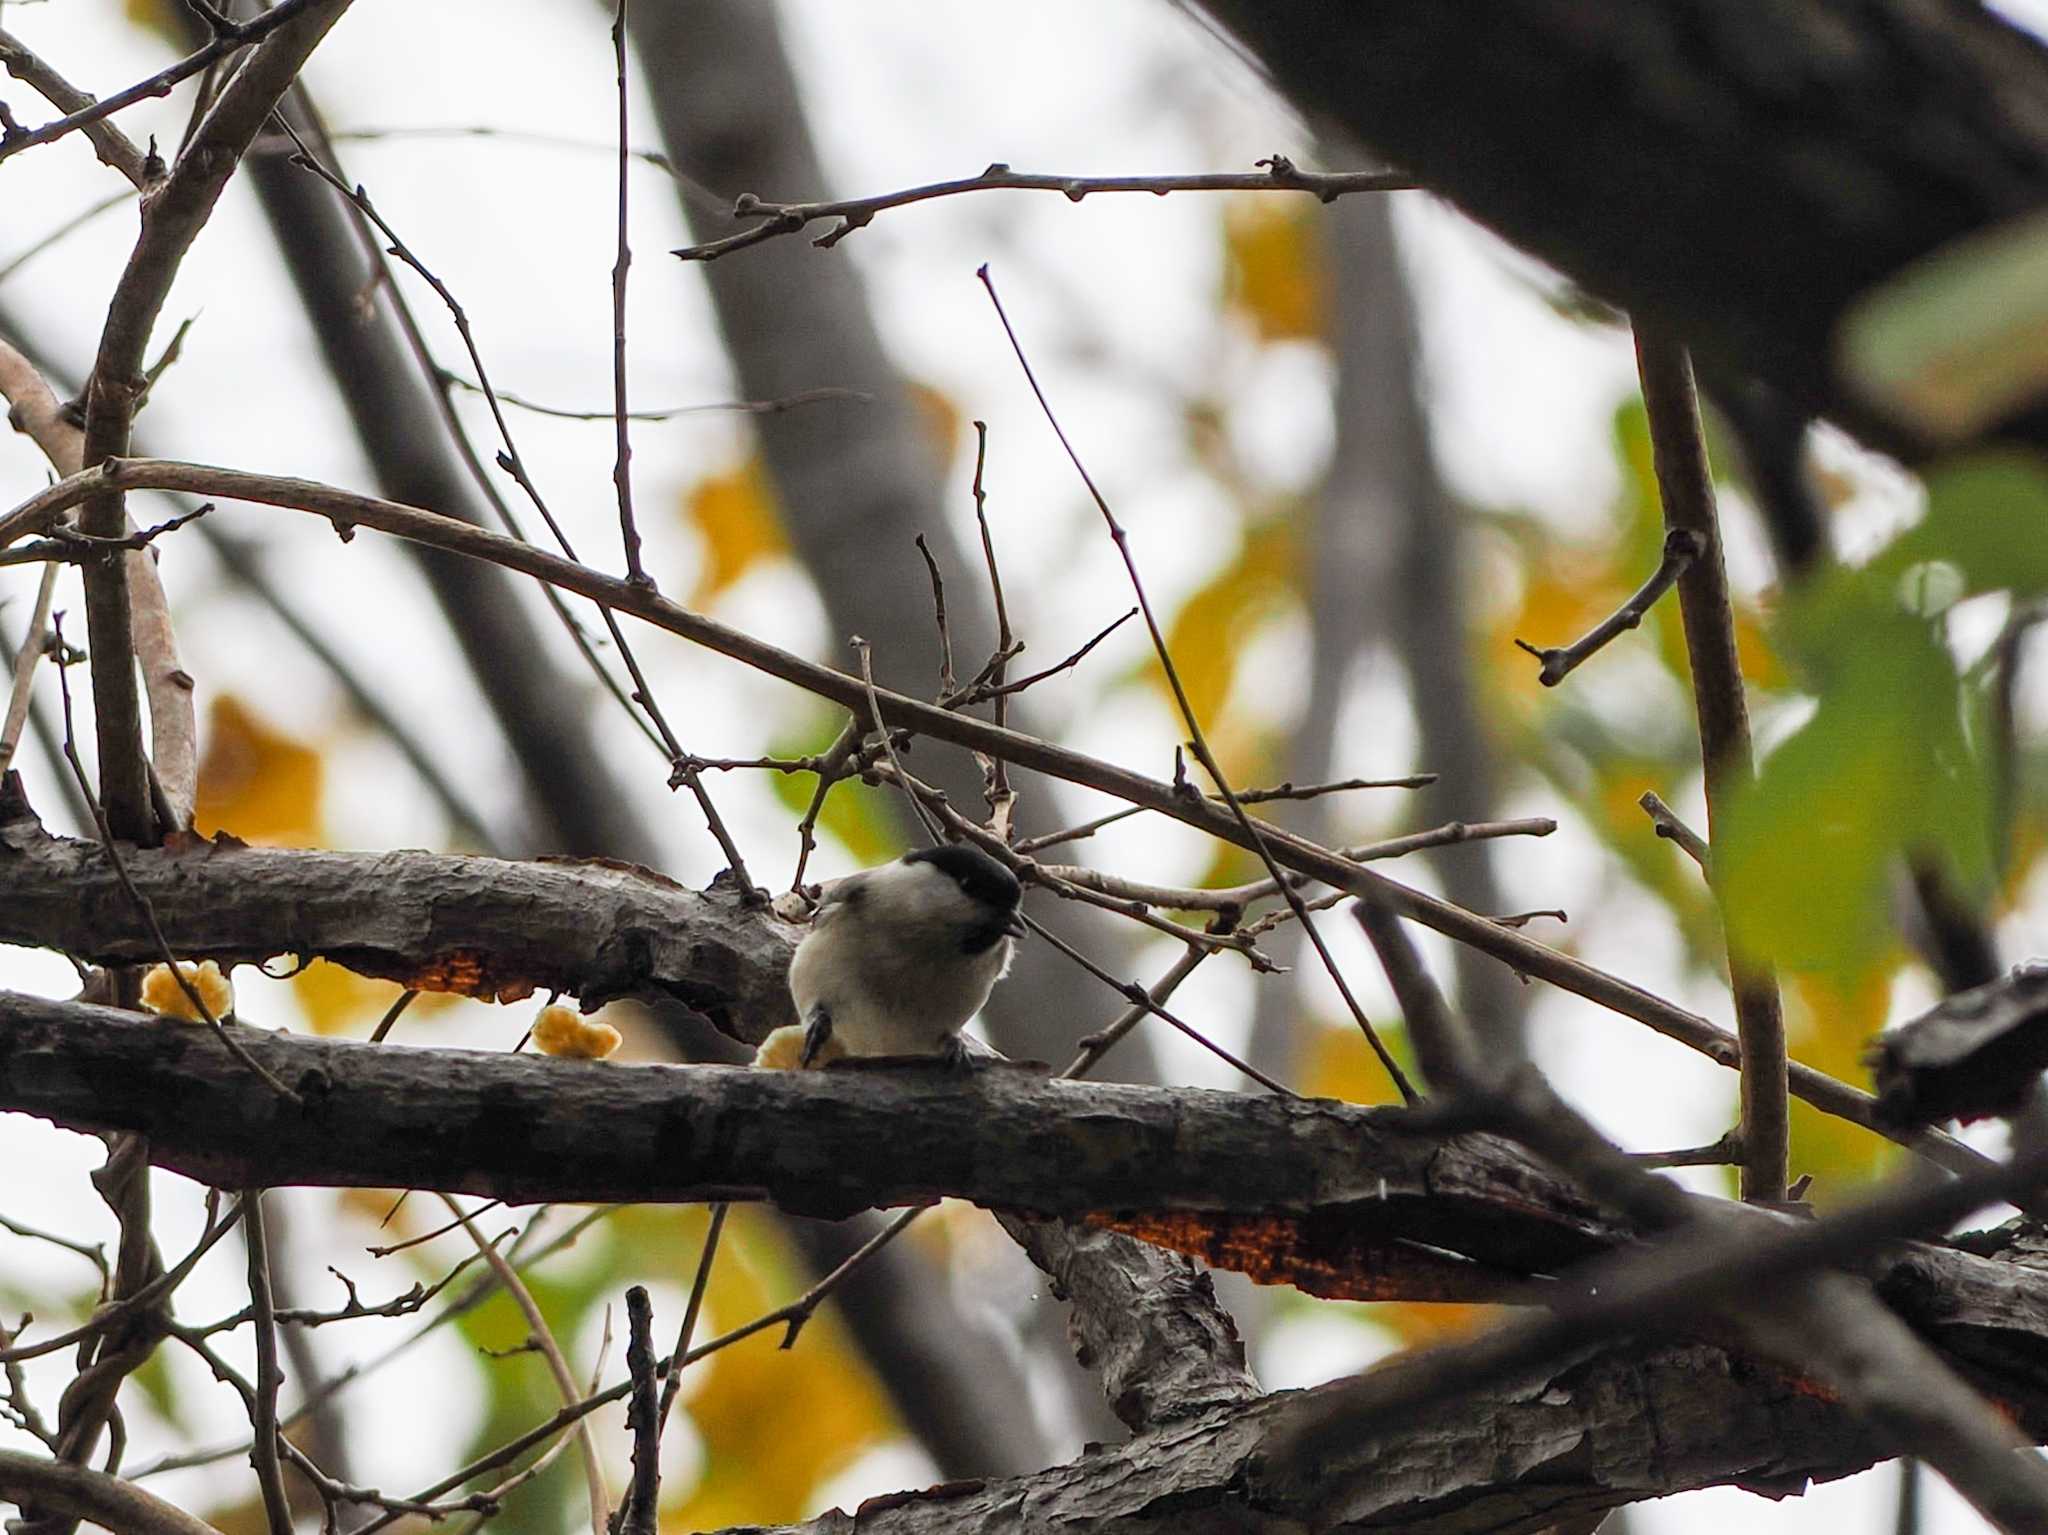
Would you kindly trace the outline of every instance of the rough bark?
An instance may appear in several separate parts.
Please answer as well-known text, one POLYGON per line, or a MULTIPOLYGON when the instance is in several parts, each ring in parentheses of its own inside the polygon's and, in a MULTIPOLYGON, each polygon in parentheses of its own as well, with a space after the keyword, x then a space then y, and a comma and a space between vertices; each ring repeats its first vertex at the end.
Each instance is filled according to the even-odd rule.
POLYGON ((1234 1321, 1218 1302, 1209 1275, 1186 1258, 1120 1234, 1072 1222, 1035 1221, 1003 1213, 1002 1225, 1049 1278, 1057 1295, 1074 1303, 1070 1331, 1079 1364, 1100 1371, 1103 1390, 1117 1416, 1133 1429, 1144 1429, 1217 1406, 1248 1401, 1259 1396, 1234 1321))
MULTIPOLYGON (((1325 114, 1486 224, 1635 315, 1652 319, 1716 365, 1772 383, 1805 408, 1833 416, 1879 445, 1910 453, 1919 447, 1910 429, 1855 398, 1833 357, 1834 327, 1858 294, 1949 240, 2040 208, 2048 199, 2048 48, 1972 0, 1762 0, 1734 7, 1703 0, 1652 0, 1619 7, 1600 0, 1386 0, 1333 7, 1306 0, 1204 0, 1204 6, 1245 43, 1297 105, 1325 114)), ((2048 419, 2037 411, 2015 428, 2040 441, 2048 419)))
MULTIPOLYGON (((282 954, 324 958, 365 976, 506 1001, 538 991, 562 991, 593 1007, 618 997, 682 1003, 748 1044, 795 1018, 785 978, 799 930, 743 903, 729 884, 696 892, 636 866, 600 860, 522 862, 411 850, 377 854, 249 847, 229 838, 183 838, 162 848, 129 850, 123 863, 179 958, 251 964, 282 954)), ((17 800, 0 793, 0 942, 60 949, 97 964, 150 964, 160 956, 148 927, 97 843, 49 836, 17 800)))
POLYGON ((75 1128, 147 1131, 155 1162, 221 1187, 311 1185, 436 1188, 524 1202, 772 1200, 787 1210, 830 1216, 951 1196, 1053 1218, 1108 1211, 1212 1210, 1341 1222, 1379 1243, 1418 1242, 1517 1274, 1544 1273, 1616 1241, 1621 1228, 1563 1183, 1490 1137, 1443 1138, 1404 1127, 1400 1113, 1332 1102, 1052 1080, 1025 1068, 991 1066, 967 1073, 936 1066, 783 1072, 726 1067, 618 1066, 478 1051, 393 1048, 243 1029, 247 1051, 303 1098, 295 1105, 234 1059, 210 1030, 89 1005, 0 992, 0 1105, 75 1128))
POLYGON ((1346 1447, 1308 1475, 1284 1481, 1264 1461, 1273 1428, 1310 1393, 1287 1393, 1173 1423, 1115 1450, 1099 1450, 1022 1482, 962 1483, 871 1500, 853 1515, 834 1510, 783 1535, 913 1535, 922 1532, 1078 1531, 1189 1535, 1282 1535, 1399 1530, 1406 1535, 1532 1535, 1568 1519, 1627 1502, 1712 1485, 1733 1485, 1770 1497, 1796 1495, 1809 1483, 1854 1473, 1887 1456, 1888 1449, 1815 1388, 1701 1345, 1646 1350, 1624 1345, 1426 1413, 1396 1433, 1346 1447))

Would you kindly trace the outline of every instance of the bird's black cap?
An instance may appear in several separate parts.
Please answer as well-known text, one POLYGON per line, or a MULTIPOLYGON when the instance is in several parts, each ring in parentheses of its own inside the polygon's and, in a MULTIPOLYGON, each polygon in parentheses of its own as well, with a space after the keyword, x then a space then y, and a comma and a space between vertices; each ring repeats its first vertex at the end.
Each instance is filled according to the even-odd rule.
POLYGON ((984 851, 970 844, 949 844, 911 851, 902 858, 905 864, 928 863, 954 879, 968 896, 1004 913, 1012 912, 1019 906, 1022 896, 1021 884, 1010 871, 984 851))

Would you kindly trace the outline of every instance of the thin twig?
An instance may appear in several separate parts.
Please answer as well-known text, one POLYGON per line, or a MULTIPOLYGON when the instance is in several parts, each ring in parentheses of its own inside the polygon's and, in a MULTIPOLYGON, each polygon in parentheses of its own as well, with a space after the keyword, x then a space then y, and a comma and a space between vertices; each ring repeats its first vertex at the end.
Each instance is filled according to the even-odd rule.
POLYGON ((726 1202, 710 1205, 707 1230, 676 1344, 669 1357, 667 1373, 656 1417, 656 1438, 662 1433, 679 1392, 682 1376, 681 1362, 687 1357, 701 1313, 710 1275, 730 1207, 726 1202))
POLYGON ((977 272, 1044 415, 1101 514, 1122 559, 1163 670, 1190 735, 1190 745, 1252 847, 1296 915, 1329 976, 1388 1075, 1406 1102, 1415 1102, 1416 1093, 1356 999, 1305 905, 1286 879, 1268 841, 1235 796, 1209 743, 1170 653, 1130 549, 1128 537, 1055 417, 995 289, 986 263, 977 272))
MULTIPOLYGON (((695 414, 722 413, 773 415, 806 405, 831 401, 873 402, 874 396, 870 392, 835 386, 821 386, 797 391, 787 396, 764 400, 717 401, 658 409, 628 410, 626 419, 638 423, 659 423, 695 414)), ((570 409, 543 404, 505 390, 497 390, 497 399, 503 404, 536 414, 562 420, 615 422, 617 414, 615 409, 597 411, 570 409)), ((479 384, 445 368, 436 371, 442 384, 480 395, 486 392, 479 384)), ((8 270, 0 267, 0 281, 4 281, 8 270)))
POLYGON ((20 152, 89 126, 140 100, 166 95, 174 85, 238 50, 256 42, 325 0, 282 0, 277 6, 235 26, 232 33, 218 37, 201 49, 143 81, 42 126, 0 141, 0 161, 20 152))
MULTIPOLYGON (((1678 578, 1681 614, 1692 678, 1703 762, 1710 842, 1728 796, 1754 777, 1754 761, 1713 488, 1689 357, 1682 344, 1638 325, 1636 351, 1666 526, 1696 535, 1701 551, 1678 578)), ((1742 1053, 1741 1084, 1742 1193, 1746 1199, 1774 1202, 1785 1198, 1789 1144, 1787 1044, 1777 981, 1771 969, 1730 951, 1730 973, 1742 1053)), ((1724 898, 1719 884, 1711 881, 1718 901, 1724 898)))
MULTIPOLYGON (((95 98, 76 87, 10 33, 0 29, 0 63, 10 75, 22 80, 62 113, 80 113, 95 106, 95 98)), ((103 116, 79 123, 101 161, 121 174, 139 192, 162 176, 162 160, 157 160, 151 175, 150 160, 119 127, 103 116)), ((0 158, 15 141, 12 135, 0 139, 0 158)))
POLYGON ((932 589, 934 613, 941 651, 940 672, 940 699, 950 699, 956 691, 957 683, 954 671, 954 661, 946 603, 943 577, 925 536, 919 532, 913 541, 926 566, 932 589))
POLYGON ((74 1253, 92 1263, 100 1275, 102 1298, 111 1282, 111 1276, 103 1244, 85 1243, 18 1222, 0 1213, 0 1228, 26 1240, 38 1240, 74 1253))
POLYGON ((1124 997, 1135 1007, 1157 1017, 1252 1080, 1279 1096, 1299 1099, 1298 1093, 1215 1042, 1153 1000, 1150 992, 1136 981, 1122 981, 1026 913, 1024 920, 1031 931, 1124 997))
POLYGON ((277 1411, 283 1376, 278 1357, 278 1342, 261 1189, 250 1189, 243 1196, 244 1235, 257 1367, 251 1406, 252 1458, 271 1535, 291 1535, 292 1521, 279 1458, 277 1411))
POLYGON ((626 1423, 633 1436, 632 1479, 618 1516, 618 1535, 654 1535, 658 1523, 660 1430, 655 1380, 657 1363, 651 1340, 652 1311, 648 1291, 636 1284, 627 1290, 628 1340, 626 1359, 632 1388, 626 1423))
MULTIPOLYGON (((455 1199, 444 1192, 441 1199, 520 1310, 546 1362, 565 1404, 575 1403, 582 1395, 543 1313, 515 1269, 493 1243, 487 1240, 455 1199)), ((586 1423, 578 1427, 588 1488, 592 1535, 608 1535, 609 1499, 593 1434, 586 1423)))
POLYGON ((617 91, 617 231, 615 264, 612 272, 613 328, 612 343, 616 455, 614 477, 628 581, 636 585, 652 585, 642 563, 640 536, 634 521, 630 468, 631 457, 626 372, 626 319, 628 274, 632 259, 628 232, 630 148, 628 138, 628 99, 626 33, 629 0, 617 0, 611 32, 615 58, 617 91))
POLYGON ((1620 635, 1638 628, 1644 616, 1701 554, 1705 546, 1701 535, 1688 528, 1672 528, 1667 532, 1659 566, 1646 582, 1625 600, 1618 609, 1577 640, 1562 648, 1538 647, 1517 637, 1514 644, 1540 661, 1539 683, 1553 688, 1581 664, 1620 635))
POLYGON ((1645 791, 1637 802, 1652 821, 1656 836, 1675 842, 1705 873, 1711 876, 1711 856, 1709 846, 1655 791, 1645 791))
POLYGON ((1212 951, 1190 946, 1148 992, 1148 1006, 1133 1004, 1103 1029, 1081 1039, 1079 1053, 1060 1075, 1067 1080, 1085 1077, 1113 1047, 1157 1007, 1162 1006, 1212 951))
POLYGON ((416 989, 406 988, 394 1001, 380 1020, 369 1039, 369 1043, 376 1044, 383 1042, 404 1012, 421 993, 416 989))
POLYGON ((731 217, 761 219, 755 226, 721 239, 674 250, 673 254, 686 261, 706 261, 799 230, 815 220, 838 219, 838 225, 811 243, 828 249, 887 209, 936 198, 988 190, 1030 190, 1058 192, 1076 203, 1093 194, 1142 192, 1158 196, 1185 191, 1296 191, 1309 193, 1326 203, 1348 193, 1408 190, 1417 185, 1411 178, 1392 172, 1319 173, 1301 171, 1279 154, 1257 161, 1264 171, 1171 176, 1077 177, 1013 172, 1007 164, 995 163, 976 176, 924 185, 864 198, 792 204, 769 202, 750 193, 741 195, 731 206, 731 217))
MULTIPOLYGON (((948 707, 964 707, 989 699, 1005 699, 1073 668, 1126 622, 1139 615, 1139 609, 1133 607, 1112 621, 1064 659, 1050 666, 1013 681, 998 683, 993 681, 971 685, 956 696, 949 696, 944 700, 948 707)), ((991 666, 1006 665, 1010 657, 998 651, 999 660, 991 666)))
MULTIPOLYGON (((1017 652, 987 512, 984 478, 989 430, 982 419, 973 422, 977 437, 976 460, 971 489, 998 628, 996 649, 987 672, 987 683, 993 688, 994 720, 1000 730, 1008 727, 1008 694, 1005 688, 1007 661, 1017 652)), ((1009 818, 1016 799, 1007 779, 1008 764, 1000 754, 985 753, 981 756, 986 784, 985 798, 1000 835, 1006 843, 1010 836, 1009 818)))
MULTIPOLYGON (((362 185, 351 186, 320 161, 281 114, 274 119, 299 148, 292 160, 338 192, 389 241, 389 252, 424 279, 446 307, 475 372, 502 444, 497 460, 535 507, 566 557, 576 560, 575 548, 546 503, 520 455, 501 404, 490 380, 465 309, 445 282, 423 263, 375 208, 362 185)), ((671 766, 670 787, 688 787, 734 878, 742 898, 752 904, 767 900, 752 880, 741 852, 661 708, 634 651, 609 608, 600 608, 600 616, 634 685, 630 703, 638 704, 671 766)), ((616 684, 598 660, 565 608, 556 609, 601 679, 616 691, 616 684)), ((653 588, 644 578, 631 584, 646 591, 653 588)))
POLYGON ((873 674, 871 648, 868 642, 860 636, 853 636, 850 641, 859 658, 860 673, 868 698, 869 714, 880 737, 881 746, 910 807, 915 821, 922 827, 933 844, 938 845, 944 841, 937 823, 920 800, 898 758, 892 732, 883 721, 873 674))
POLYGON ((36 597, 22 645, 14 657, 11 688, 4 720, 0 725, 0 778, 10 767, 33 702, 33 682, 37 665, 45 651, 45 641, 57 580, 62 566, 51 563, 46 565, 40 578, 36 597))
POLYGON ((796 891, 802 888, 809 857, 816 848, 816 828, 827 797, 834 786, 857 770, 849 765, 859 757, 865 734, 857 716, 847 724, 825 753, 820 755, 813 770, 819 776, 812 798, 798 826, 799 850, 790 890, 796 891))
POLYGON ((242 1216, 239 1201, 223 1215, 211 1220, 192 1250, 176 1264, 141 1287, 96 1310, 88 1321, 61 1334, 29 1344, 13 1343, 0 1348, 0 1362, 15 1363, 56 1353, 104 1332, 171 1293, 242 1216))

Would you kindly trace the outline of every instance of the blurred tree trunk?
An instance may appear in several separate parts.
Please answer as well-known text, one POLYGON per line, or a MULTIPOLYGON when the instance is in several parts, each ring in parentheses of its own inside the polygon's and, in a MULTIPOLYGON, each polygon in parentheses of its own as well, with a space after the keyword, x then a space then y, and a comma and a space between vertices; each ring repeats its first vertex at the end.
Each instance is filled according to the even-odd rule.
MULTIPOLYGON (((921 697, 934 692, 940 660, 928 576, 913 542, 923 532, 943 572, 955 654, 968 672, 990 654, 995 628, 982 557, 961 547, 968 509, 943 506, 939 455, 898 370, 884 349, 850 253, 791 237, 696 267, 707 283, 742 397, 777 400, 817 386, 847 387, 871 396, 756 417, 758 440, 788 535, 821 594, 833 641, 829 663, 853 670, 850 635, 872 642, 878 682, 921 697)), ((729 201, 744 191, 784 201, 830 196, 773 5, 757 0, 695 0, 632 7, 629 24, 668 154, 679 170, 729 201)), ((1027 942, 986 1014, 991 1037, 1007 1054, 1066 1062, 1081 1037, 1103 1026, 1121 1007, 1112 993, 1042 943, 1027 942)), ((981 773, 967 753, 922 741, 910 768, 942 786, 964 813, 981 807, 981 773)), ((1085 908, 1034 902, 1034 915, 1112 969, 1119 968, 1114 932, 1085 908)), ((1020 818, 1046 830, 1055 825, 1057 798, 1049 781, 1029 779, 1020 818)), ((1154 1076, 1141 1038, 1120 1045, 1107 1074, 1140 1081, 1154 1076)), ((684 214, 704 237, 731 232, 730 220, 708 221, 685 201, 684 214)), ((998 485, 993 523, 999 557, 1005 537, 998 485)), ((1028 706, 1010 716, 1017 728, 1034 729, 1028 706)))
MULTIPOLYGON (((1353 197, 1320 210, 1333 314, 1331 341, 1336 363, 1336 445, 1307 545, 1311 648, 1309 699, 1284 774, 1301 783, 1362 771, 1402 771, 1403 765, 1337 762, 1335 736, 1358 663, 1370 645, 1383 646, 1404 669, 1418 736, 1416 769, 1438 772, 1441 781, 1414 796, 1416 825, 1489 819, 1495 810, 1497 774, 1469 676, 1462 525, 1440 479, 1429 437, 1416 318, 1386 197, 1353 197)), ((1458 998, 1494 1051, 1522 1051, 1522 989, 1505 967, 1469 947, 1456 948, 1458 998)), ((1488 842, 1423 853, 1450 899, 1482 914, 1502 910, 1488 842)), ((1299 1043, 1296 997, 1290 987, 1263 986, 1253 1044, 1259 1065, 1284 1072, 1299 1043)), ((1334 835, 1340 802, 1324 798, 1300 807, 1299 829, 1325 842, 1334 835)), ((1290 927, 1282 961, 1295 964, 1301 937, 1290 927)))
MULTIPOLYGON (((942 465, 901 374, 886 353, 850 254, 797 239, 778 240, 701 267, 743 398, 773 400, 819 386, 850 388, 871 397, 756 417, 757 438, 788 537, 819 591, 836 645, 857 634, 872 642, 877 681, 920 697, 935 691, 939 652, 928 574, 913 544, 922 532, 944 575, 955 658, 970 672, 993 648, 996 629, 982 558, 964 551, 956 532, 966 511, 942 505, 942 465)), ((785 201, 830 196, 773 5, 760 0, 696 0, 632 7, 628 26, 670 159, 684 175, 729 200, 744 191, 785 201)), ((1104 1026, 1124 1005, 1106 988, 1043 942, 1028 941, 982 1016, 991 1040, 1008 1055, 1065 1063, 1082 1037, 1104 1026)), ((1087 1440, 1121 1436, 1096 1383, 1071 1357, 1056 1307, 1030 1311, 1032 1354, 1057 1383, 1071 1421, 1087 1440)), ((1034 901, 1034 917, 1112 970, 1122 970, 1114 927, 1088 907, 1034 901)), ((923 741, 911 770, 939 785, 966 814, 982 806, 982 773, 968 753, 923 741)), ((1021 823, 1057 826, 1054 785, 1035 776, 1022 783, 1021 823)), ((1132 1081, 1156 1079, 1149 1048, 1135 1036, 1122 1044, 1104 1074, 1132 1081)), ((729 232, 725 219, 710 223, 685 198, 684 214, 701 236, 729 232)), ((1016 706, 1009 717, 1017 728, 1034 730, 1028 706, 1016 706)), ((855 658, 842 647, 826 660, 849 670, 855 658)), ((892 798, 907 843, 919 835, 892 798)), ((992 522, 999 558, 1006 533, 997 517, 992 522)))

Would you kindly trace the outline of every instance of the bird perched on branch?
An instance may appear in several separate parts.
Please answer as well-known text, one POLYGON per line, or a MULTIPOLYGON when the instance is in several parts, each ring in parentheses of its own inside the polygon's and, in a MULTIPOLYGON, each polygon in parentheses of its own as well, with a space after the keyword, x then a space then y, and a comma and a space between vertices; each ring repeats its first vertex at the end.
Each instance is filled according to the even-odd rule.
POLYGON ((817 1066, 842 1057, 935 1056, 956 1064, 965 1057, 959 1030, 978 1011, 1011 963, 1015 939, 1026 934, 1020 910, 1022 889, 1012 872, 975 846, 955 844, 914 851, 891 863, 855 873, 827 886, 792 963, 790 983, 801 1024, 775 1031, 761 1046, 756 1063, 765 1066, 817 1066))

